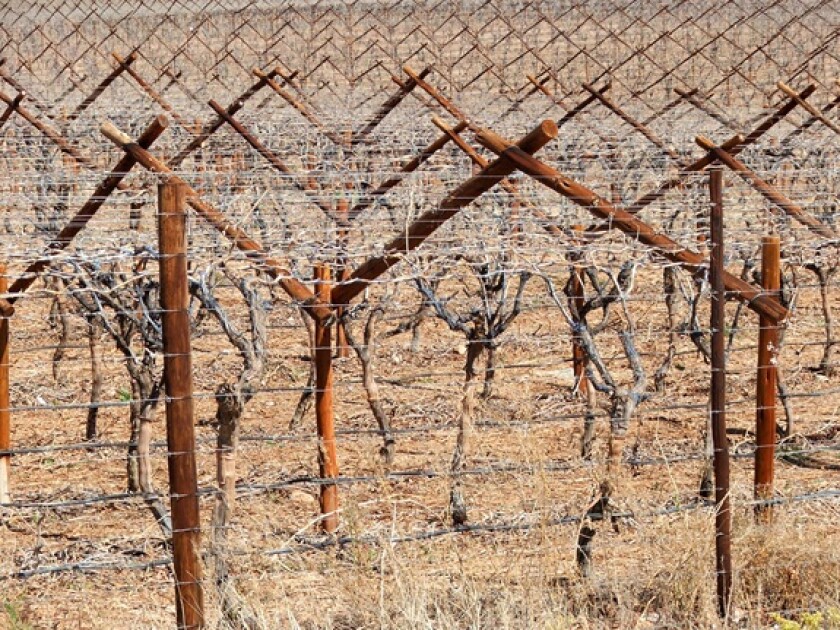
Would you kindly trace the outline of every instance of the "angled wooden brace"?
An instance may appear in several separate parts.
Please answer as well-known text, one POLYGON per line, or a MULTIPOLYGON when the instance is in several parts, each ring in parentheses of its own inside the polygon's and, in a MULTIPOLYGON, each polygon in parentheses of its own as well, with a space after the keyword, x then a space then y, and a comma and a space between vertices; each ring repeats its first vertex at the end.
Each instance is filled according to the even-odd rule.
MULTIPOLYGON (((803 133, 808 129, 819 121, 818 117, 811 116, 784 138, 780 143, 781 146, 786 146, 792 140, 803 133)), ((840 104, 840 95, 836 95, 830 102, 823 106, 820 112, 823 116, 840 104)))
POLYGON ((189 123, 182 117, 178 113, 146 80, 134 69, 128 61, 116 52, 112 52, 112 56, 123 69, 126 73, 130 75, 143 91, 185 129, 189 131, 190 129, 189 123))
MULTIPOLYGON (((398 172, 365 195, 347 214, 347 219, 353 221, 363 212, 389 191, 400 183, 406 175, 414 171, 427 161, 450 141, 451 137, 448 133, 444 133, 423 149, 418 154, 403 165, 398 172)), ((457 134, 467 128, 467 123, 460 121, 453 130, 457 134)))
MULTIPOLYGON (((174 168, 180 165, 187 157, 204 144, 208 138, 224 124, 225 119, 218 115, 206 123, 195 137, 191 140, 189 144, 170 160, 168 163, 170 167, 174 168)), ((276 69, 265 74, 265 79, 261 78, 256 83, 252 85, 229 105, 225 110, 228 115, 232 116, 240 110, 250 98, 260 91, 266 84, 266 79, 275 77, 276 69)))
MULTIPOLYGON (((746 136, 736 135, 729 139, 720 146, 733 156, 757 141, 794 109, 797 107, 797 102, 792 99, 768 117, 765 121, 746 136)), ((635 215, 652 203, 661 198, 669 191, 681 185, 684 181, 684 176, 681 174, 662 183, 654 190, 644 195, 626 208, 627 212, 635 215)), ((682 168, 683 173, 701 171, 712 163, 714 160, 708 153, 691 164, 682 168)), ((801 92, 800 97, 805 98, 811 94, 816 88, 812 85, 801 92)), ((597 226, 588 231, 601 231, 604 226, 597 226)))
MULTIPOLYGON (((377 111, 364 126, 358 131, 353 133, 352 140, 353 144, 363 143, 378 125, 401 103, 404 98, 408 96, 417 85, 416 81, 410 79, 398 87, 398 90, 383 103, 377 111)), ((420 78, 425 78, 431 71, 431 67, 427 67, 419 73, 420 78)))
MULTIPOLYGON (((44 123, 36 116, 28 110, 20 105, 19 95, 14 99, 12 99, 0 90, 0 99, 34 127, 52 141, 59 149, 63 153, 67 155, 72 159, 80 166, 88 170, 95 171, 98 169, 92 159, 84 155, 60 133, 48 125, 44 123)), ((120 190, 128 190, 130 189, 124 182, 119 181, 115 187, 120 190)))
MULTIPOLYGON (((557 192, 629 236, 650 247, 666 259, 680 264, 695 273, 708 267, 708 262, 702 255, 684 248, 678 243, 628 212, 611 204, 584 186, 569 178, 515 146, 504 141, 489 132, 478 135, 478 140, 486 147, 513 163, 517 168, 548 188, 557 192)), ((788 315, 787 310, 775 299, 734 275, 726 273, 724 279, 726 289, 734 293, 753 310, 777 322, 783 321, 788 315)))
POLYGON ((171 171, 168 166, 110 123, 104 123, 101 128, 102 133, 110 140, 145 168, 152 172, 162 175, 165 181, 182 184, 187 187, 187 203, 216 230, 232 241, 232 243, 250 259, 254 261, 271 277, 276 280, 281 288, 294 300, 302 304, 307 312, 315 319, 324 322, 330 322, 334 317, 332 309, 318 300, 314 293, 302 283, 293 277, 292 273, 283 267, 281 263, 268 255, 257 242, 250 238, 246 232, 231 222, 219 211, 200 199, 198 193, 171 171))
POLYGON ((326 127, 314 113, 303 103, 281 87, 277 82, 270 78, 259 69, 254 69, 253 74, 259 78, 264 79, 267 85, 297 111, 308 121, 337 146, 347 148, 347 143, 336 134, 326 127))
POLYGON ((687 102, 724 126, 734 131, 739 132, 739 125, 730 119, 712 109, 705 101, 710 97, 706 96, 701 96, 698 89, 694 89, 690 91, 686 91, 674 87, 674 91, 679 95, 687 102))
MULTIPOLYGON (((538 85, 536 79, 528 75, 529 80, 536 86, 538 86, 540 92, 555 104, 566 112, 561 118, 556 121, 558 126, 561 127, 576 117, 590 105, 596 101, 597 97, 591 94, 573 107, 569 107, 564 101, 549 91, 544 85, 538 85)), ((611 87, 611 83, 607 82, 602 87, 598 88, 597 92, 602 95, 608 91, 611 87)), ((602 141, 606 142, 606 139, 595 129, 591 129, 602 141)))
POLYGON ((715 145, 711 140, 702 136, 697 136, 696 141, 699 146, 706 150, 718 160, 740 176, 767 200, 778 207, 786 214, 820 236, 833 240, 838 238, 837 234, 829 227, 807 212, 788 198, 778 189, 762 179, 753 171, 742 162, 733 156, 724 149, 715 145))
POLYGON ((623 121, 628 124, 640 133, 649 141, 676 161, 680 163, 681 157, 661 139, 653 133, 650 129, 622 110, 620 107, 607 97, 600 93, 592 86, 583 82, 582 87, 623 121))
POLYGON ((695 88, 688 91, 682 91, 677 92, 678 96, 668 103, 661 109, 659 111, 655 112, 642 121, 642 124, 646 126, 655 120, 663 116, 674 109, 681 104, 688 95, 694 95, 698 93, 699 89, 695 88))
POLYGON ((498 119, 504 119, 513 112, 519 109, 525 101, 538 92, 540 92, 540 88, 550 81, 552 77, 550 74, 546 74, 546 76, 538 80, 531 75, 527 75, 527 79, 531 86, 527 91, 516 99, 501 115, 498 119))
POLYGON ((95 164, 91 159, 84 155, 75 147, 60 133, 42 121, 34 114, 22 106, 18 98, 11 98, 0 90, 0 98, 9 108, 13 108, 16 113, 56 144, 61 152, 67 155, 82 167, 91 170, 95 170, 95 164))
POLYGON ((138 58, 137 52, 132 52, 129 56, 101 81, 97 86, 67 117, 68 122, 76 119, 99 98, 104 91, 138 58))
MULTIPOLYGON (((359 266, 346 281, 336 286, 332 291, 331 302, 339 306, 347 304, 377 278, 401 260, 405 254, 417 248, 442 225, 466 206, 506 177, 515 170, 516 166, 505 157, 500 157, 476 175, 465 181, 444 198, 436 209, 425 212, 406 228, 405 232, 394 237, 384 248, 384 254, 370 258, 359 266)), ((544 121, 515 145, 520 150, 527 155, 537 151, 558 135, 557 126, 551 121, 544 121)))
MULTIPOLYGON (((542 221, 542 227, 551 235, 561 237, 565 235, 565 231, 554 223, 542 210, 529 200, 520 198, 518 188, 508 179, 504 179, 499 183, 505 191, 530 210, 532 214, 542 221)), ((489 165, 489 161, 478 153, 458 135, 460 131, 458 127, 450 128, 438 116, 432 116, 432 123, 445 132, 462 151, 468 155, 474 164, 483 169, 489 165)))
POLYGON ((816 119, 840 136, 840 127, 824 116, 824 113, 818 110, 812 105, 803 99, 790 87, 780 80, 776 86, 790 98, 796 100, 798 104, 810 114, 812 118, 816 119))
POLYGON ((10 118, 15 111, 26 96, 25 92, 21 92, 14 98, 10 104, 8 104, 6 108, 0 117, 0 130, 10 118))
POLYGON ((54 118, 47 112, 51 108, 47 105, 39 100, 32 94, 9 73, 5 69, 6 59, 2 58, 0 61, 0 77, 13 88, 16 92, 27 94, 27 97, 34 107, 40 110, 49 118, 54 118))
MULTIPOLYGON (((47 245, 45 254, 27 267, 23 273, 10 287, 8 301, 13 304, 35 281, 39 274, 51 264, 56 253, 66 248, 78 233, 82 231, 114 190, 118 188, 124 178, 137 162, 131 155, 125 155, 118 162, 107 177, 103 180, 84 204, 57 235, 47 245)), ((137 144, 145 150, 164 132, 168 125, 167 119, 163 116, 157 116, 138 139, 137 144)))
POLYGON ((321 196, 308 189, 306 183, 293 171, 273 152, 260 142, 259 139, 215 101, 211 99, 209 104, 221 119, 228 123, 232 128, 276 170, 282 174, 290 176, 294 186, 304 193, 309 200, 315 205, 329 218, 338 223, 342 220, 327 203, 325 203, 321 196))

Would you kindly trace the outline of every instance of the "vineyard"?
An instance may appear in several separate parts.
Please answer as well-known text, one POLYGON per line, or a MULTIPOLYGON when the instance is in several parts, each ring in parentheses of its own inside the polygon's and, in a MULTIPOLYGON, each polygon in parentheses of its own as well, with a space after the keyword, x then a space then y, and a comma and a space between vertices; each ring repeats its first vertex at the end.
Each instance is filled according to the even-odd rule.
POLYGON ((178 0, 162 1, 26 0, 0 5, 0 462, 0 628, 605 628, 840 627, 840 335, 840 6, 830 0, 624 2, 466 1, 178 0))

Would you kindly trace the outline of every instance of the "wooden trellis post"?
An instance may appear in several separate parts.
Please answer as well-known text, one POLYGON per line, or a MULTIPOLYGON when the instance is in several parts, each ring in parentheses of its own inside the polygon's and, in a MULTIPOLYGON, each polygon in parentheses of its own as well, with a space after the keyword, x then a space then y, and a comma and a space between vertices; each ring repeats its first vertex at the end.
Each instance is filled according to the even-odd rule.
MULTIPOLYGON (((589 382, 585 370, 588 360, 586 353, 577 336, 574 337, 572 345, 573 367, 575 389, 581 397, 586 397, 589 387, 589 382)), ((575 250, 571 257, 572 263, 572 275, 570 285, 570 297, 577 311, 582 308, 585 302, 583 280, 583 268, 580 263, 581 253, 575 250)), ((585 229, 582 225, 573 225, 572 229, 576 237, 580 237, 585 229)), ((575 242, 576 247, 581 243, 575 242)))
MULTIPOLYGON (((0 321, 0 453, 9 450, 11 446, 10 431, 10 405, 9 382, 9 317, 4 315, 0 321)), ((10 503, 10 454, 0 454, 0 503, 10 503)), ((5 264, 0 264, 0 293, 5 293, 8 289, 8 283, 5 264)))
MULTIPOLYGON (((338 478, 338 468, 334 422, 333 401, 332 332, 330 324, 315 320, 315 345, 314 356, 316 376, 315 410, 319 443, 319 475, 321 479, 338 478)), ((335 483, 323 483, 320 487, 320 504, 323 529, 331 534, 338 528, 338 489, 335 483)), ((315 267, 316 295, 324 302, 330 302, 330 267, 322 264, 315 267)))
MULTIPOLYGON (((774 465, 776 432, 776 397, 777 359, 779 340, 779 331, 778 324, 761 315, 760 322, 758 350, 756 409, 756 445, 754 479, 754 498, 759 501, 771 498, 773 491, 774 465)), ((761 278, 763 289, 772 296, 777 296, 780 288, 780 238, 776 236, 767 236, 762 241, 762 267, 761 278)), ((758 504, 756 508, 756 514, 770 516, 771 510, 769 506, 758 504)))
POLYGON ((160 272, 166 406, 168 462, 172 519, 172 544, 175 575, 177 620, 179 628, 196 629, 204 627, 203 595, 201 582, 202 570, 200 555, 200 528, 193 414, 192 381, 186 227, 186 184, 167 182, 159 186, 159 210, 158 217, 160 260, 160 272))
POLYGON ((730 485, 730 468, 728 442, 726 431, 726 387, 725 312, 726 292, 724 276, 723 212, 722 199, 723 177, 722 169, 718 167, 710 170, 710 195, 711 199, 710 234, 711 248, 710 257, 711 310, 710 327, 712 332, 711 353, 711 420, 714 449, 715 504, 716 508, 715 525, 715 552, 718 613, 724 619, 728 614, 732 583, 730 485))

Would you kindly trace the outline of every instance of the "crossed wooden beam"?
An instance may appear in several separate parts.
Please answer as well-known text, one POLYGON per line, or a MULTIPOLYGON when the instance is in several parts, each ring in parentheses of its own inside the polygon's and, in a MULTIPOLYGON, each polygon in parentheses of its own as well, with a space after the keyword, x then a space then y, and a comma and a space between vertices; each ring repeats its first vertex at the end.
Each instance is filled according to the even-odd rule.
MULTIPOLYGON (((109 123, 102 125, 102 134, 123 150, 132 161, 161 176, 164 182, 182 184, 187 188, 187 203, 214 228, 226 237, 263 271, 276 280, 278 284, 292 299, 301 304, 309 315, 324 325, 334 320, 334 309, 346 305, 376 279, 401 260, 405 254, 418 247, 443 224, 460 210, 515 170, 516 166, 503 156, 494 161, 479 173, 459 186, 442 201, 437 209, 426 212, 385 246, 383 255, 371 258, 351 273, 349 279, 333 289, 328 303, 321 299, 287 270, 281 262, 269 256, 255 240, 206 202, 162 161, 145 148, 109 123)), ((487 142, 496 147, 514 146, 528 155, 534 153, 556 136, 557 129, 553 122, 545 121, 514 145, 488 132, 487 142)))
MULTIPOLYGON (((56 253, 66 248, 80 231, 84 228, 114 190, 131 190, 123 180, 138 160, 129 150, 114 168, 69 222, 48 245, 43 256, 31 264, 9 289, 8 298, 0 298, 0 315, 8 317, 14 313, 14 304, 32 285, 40 274, 53 262, 56 253)), ((192 198, 189 204, 221 232, 232 239, 236 245, 261 261, 271 276, 278 277, 280 285, 294 299, 306 304, 313 296, 304 285, 296 281, 277 261, 259 255, 260 246, 228 221, 222 214, 197 198, 192 198)), ((259 73, 257 82, 249 87, 225 109, 213 102, 217 115, 206 123, 187 145, 166 164, 148 154, 144 166, 159 173, 169 173, 205 142, 219 128, 244 106, 245 102, 267 85, 282 71, 278 67, 266 73, 259 73)), ((42 133, 78 165, 90 170, 96 168, 93 160, 78 149, 60 132, 41 120, 39 116, 22 106, 26 94, 9 74, 2 77, 22 90, 13 98, 0 91, 0 99, 8 105, 0 117, 0 129, 15 112, 42 133)), ((159 115, 135 142, 112 128, 106 128, 111 138, 132 146, 132 150, 147 151, 168 126, 166 118, 159 115)), ((136 52, 124 59, 115 54, 119 66, 101 81, 94 90, 74 111, 69 118, 76 119, 124 72, 128 70, 137 57, 136 52)), ((415 86, 406 83, 381 106, 375 115, 362 129, 362 138, 367 137, 415 86)), ((356 207, 350 216, 357 216, 361 210, 398 183, 402 178, 393 178, 381 185, 356 207)), ((406 165, 407 173, 415 169, 441 147, 434 143, 406 165)), ((332 317, 332 313, 316 305, 308 312, 323 319, 332 317)), ((140 78, 141 87, 147 84, 140 78)))
MULTIPOLYGON (((669 190, 682 184, 686 172, 700 171, 716 161, 720 161, 738 174, 769 201, 784 212, 823 238, 837 239, 837 233, 808 213, 734 157, 743 148, 755 142, 806 99, 816 88, 811 85, 800 94, 792 93, 790 100, 747 136, 736 135, 719 147, 699 136, 696 142, 707 151, 706 157, 684 166, 682 175, 666 181, 657 189, 641 198, 627 209, 621 208, 602 199, 592 191, 531 156, 524 156, 514 147, 508 146, 504 152, 485 144, 488 132, 475 125, 459 108, 435 88, 424 81, 419 81, 419 85, 446 110, 473 131, 480 143, 513 161, 518 169, 588 210, 596 217, 605 221, 589 231, 602 231, 615 228, 651 247, 667 259, 681 264, 691 271, 698 271, 708 266, 704 256, 683 248, 679 244, 640 220, 636 215, 645 207, 661 197, 669 190)), ((759 313, 777 322, 786 318, 786 310, 774 299, 764 295, 761 290, 728 273, 724 278, 726 288, 759 313)), ((479 167, 487 163, 464 142, 452 139, 479 167)), ((547 225, 548 231, 559 236, 565 232, 557 226, 547 225)), ((432 119, 439 128, 446 129, 445 125, 438 119, 432 119)), ((506 189, 515 193, 511 185, 507 184, 506 189)), ((598 98, 592 90, 588 90, 593 98, 598 98)))

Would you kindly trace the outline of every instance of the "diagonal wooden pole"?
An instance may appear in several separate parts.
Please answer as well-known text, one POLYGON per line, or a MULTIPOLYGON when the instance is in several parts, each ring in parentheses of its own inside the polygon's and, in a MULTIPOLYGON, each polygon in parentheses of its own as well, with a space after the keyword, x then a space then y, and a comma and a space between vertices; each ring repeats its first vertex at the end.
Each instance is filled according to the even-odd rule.
POLYGON ((139 86, 149 97, 176 120, 183 128, 189 131, 190 127, 189 123, 176 111, 174 107, 165 100, 162 95, 155 90, 131 65, 126 58, 124 58, 116 52, 112 52, 112 56, 123 69, 139 86))
POLYGON ((138 57, 137 52, 132 52, 129 56, 101 81, 91 93, 67 116, 67 121, 72 121, 76 119, 98 99, 104 92, 138 57))
MULTIPOLYGON (((187 185, 187 203, 205 220, 215 229, 225 236, 252 261, 256 262, 265 273, 277 281, 279 286, 294 300, 300 303, 313 318, 331 320, 335 317, 331 308, 321 303, 311 291, 277 260, 269 256, 256 241, 251 238, 245 231, 228 220, 224 214, 202 200, 195 190, 187 185)), ((148 170, 163 176, 163 182, 186 183, 171 170, 163 161, 156 157, 110 123, 104 123, 101 128, 103 135, 148 170)))
MULTIPOLYGON (((356 132, 353 133, 353 144, 357 144, 365 142, 369 136, 375 129, 412 91, 418 85, 414 80, 410 79, 398 87, 398 90, 384 102, 364 126, 356 132)), ((428 67, 420 72, 419 77, 424 78, 431 72, 431 68, 428 67)))
MULTIPOLYGON (((700 272, 708 265, 703 256, 685 248, 666 235, 659 233, 652 227, 627 211, 615 206, 586 187, 566 176, 515 146, 509 144, 488 131, 477 136, 478 141, 486 147, 515 164, 516 168, 532 177, 541 184, 557 192, 617 229, 655 250, 666 259, 679 263, 691 272, 700 272)), ((724 277, 727 290, 734 293, 752 309, 778 322, 784 320, 789 313, 776 301, 765 295, 762 290, 727 272, 724 277)))
MULTIPOLYGON (((97 187, 94 192, 64 227, 48 244, 44 255, 29 265, 10 287, 8 301, 13 304, 28 290, 38 277, 53 261, 56 254, 67 247, 86 226, 114 190, 120 187, 124 178, 137 162, 131 155, 125 155, 117 163, 111 172, 97 187)), ((157 116, 140 136, 136 144, 145 150, 149 148, 168 126, 168 120, 163 116, 157 116)))
POLYGON ((733 156, 724 149, 715 145, 712 141, 702 136, 697 136, 696 140, 697 144, 709 152, 718 160, 740 176, 766 199, 778 207, 786 214, 820 236, 829 239, 836 239, 837 235, 834 230, 817 219, 788 198, 776 188, 762 179, 742 162, 733 156))
MULTIPOLYGON (((191 154, 203 145, 211 135, 221 127, 226 120, 222 117, 218 115, 203 125, 201 129, 188 144, 167 163, 172 169, 178 166, 191 154)), ((247 101, 262 89, 266 84, 266 80, 261 78, 242 93, 224 110, 230 116, 232 116, 242 109, 247 101)), ((274 77, 276 73, 276 69, 265 74, 265 78, 270 78, 274 77)))
MULTIPOLYGON (((516 167, 505 156, 494 161, 476 175, 464 182, 443 199, 435 210, 427 211, 406 228, 405 232, 397 236, 384 246, 384 253, 380 256, 373 257, 359 266, 345 282, 333 289, 332 294, 333 305, 347 305, 373 281, 399 262, 405 254, 417 248, 435 231, 464 207, 512 173, 516 167)), ((514 145, 527 155, 537 151, 557 136, 557 126, 551 121, 545 121, 514 145)))
POLYGON ((649 141, 677 162, 681 162, 681 157, 661 139, 646 126, 628 114, 614 102, 587 83, 583 83, 582 87, 594 97, 623 121, 635 129, 649 141))

